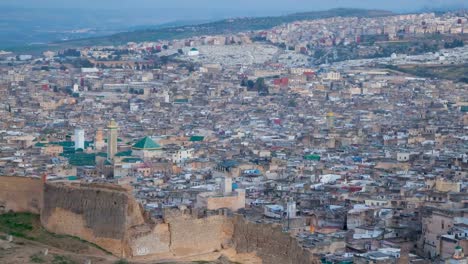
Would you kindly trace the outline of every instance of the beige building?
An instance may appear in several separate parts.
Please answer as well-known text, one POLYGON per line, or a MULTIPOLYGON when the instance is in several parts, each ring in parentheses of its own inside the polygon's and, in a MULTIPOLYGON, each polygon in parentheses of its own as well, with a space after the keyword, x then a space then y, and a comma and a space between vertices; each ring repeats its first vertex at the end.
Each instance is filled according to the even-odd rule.
POLYGON ((46 146, 41 149, 41 153, 44 155, 53 156, 57 156, 62 153, 63 153, 63 146, 57 145, 49 145, 47 146, 46 146))
POLYGON ((438 178, 440 179, 432 180, 427 180, 426 183, 426 188, 428 189, 432 189, 439 192, 460 192, 461 190, 461 183, 459 182, 454 182, 445 180, 438 178))
POLYGON ((242 208, 245 208, 245 190, 239 189, 232 191, 232 179, 228 177, 224 177, 220 192, 206 192, 198 194, 195 207, 198 208, 205 208, 209 210, 215 210, 223 208, 227 208, 233 211, 236 211, 242 208))

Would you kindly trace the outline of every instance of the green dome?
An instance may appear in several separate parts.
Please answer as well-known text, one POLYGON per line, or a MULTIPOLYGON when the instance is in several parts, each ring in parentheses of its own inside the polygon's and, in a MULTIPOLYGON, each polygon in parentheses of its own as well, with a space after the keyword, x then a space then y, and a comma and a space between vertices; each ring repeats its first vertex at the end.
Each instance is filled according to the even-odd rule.
POLYGON ((146 137, 140 140, 132 146, 133 149, 138 150, 157 150, 161 149, 161 146, 155 142, 149 137, 146 137))

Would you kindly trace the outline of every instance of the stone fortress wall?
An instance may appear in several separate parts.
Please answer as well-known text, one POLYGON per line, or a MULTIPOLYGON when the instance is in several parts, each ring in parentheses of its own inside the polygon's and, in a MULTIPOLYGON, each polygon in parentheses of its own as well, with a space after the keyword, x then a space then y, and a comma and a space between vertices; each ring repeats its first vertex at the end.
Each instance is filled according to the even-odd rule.
POLYGON ((52 184, 46 183, 44 186, 44 204, 41 211, 41 222, 44 227, 51 232, 76 236, 96 244, 118 256, 125 256, 129 254, 129 250, 125 242, 127 230, 134 226, 146 224, 143 216, 143 212, 139 205, 125 189, 110 185, 108 186, 76 184, 52 184))
POLYGON ((39 214, 42 200, 42 181, 38 178, 14 177, 0 177, 0 213, 9 211, 20 212, 29 212, 39 214))
POLYGON ((196 210, 165 210, 163 219, 156 220, 147 216, 140 204, 138 204, 129 190, 115 185, 82 184, 74 183, 47 183, 43 184, 41 180, 18 177, 0 177, 0 190, 6 190, 0 194, 0 205, 4 204, 8 210, 40 213, 42 225, 51 232, 75 236, 95 244, 119 257, 128 258, 139 258, 174 261, 183 258, 234 249, 237 253, 255 253, 266 264, 321 263, 314 259, 310 250, 303 249, 292 236, 282 231, 280 226, 252 223, 239 214, 233 217, 227 216, 226 210, 220 210, 209 215, 201 214, 196 210))
POLYGON ((250 253, 255 252, 262 260, 263 264, 297 264, 301 263, 314 264, 319 264, 322 262, 315 257, 314 257, 311 251, 303 248, 294 237, 290 236, 290 234, 283 231, 281 226, 277 224, 261 224, 252 222, 237 214, 233 219, 234 226, 233 241, 235 249, 239 253, 250 253))

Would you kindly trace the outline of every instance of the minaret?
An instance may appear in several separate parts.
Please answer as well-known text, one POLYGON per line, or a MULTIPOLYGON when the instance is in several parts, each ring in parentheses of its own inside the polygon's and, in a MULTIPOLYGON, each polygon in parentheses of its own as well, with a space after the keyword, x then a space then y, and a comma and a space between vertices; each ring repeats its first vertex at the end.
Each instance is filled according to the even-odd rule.
POLYGON ((223 180, 221 187, 222 194, 225 195, 230 195, 232 192, 232 178, 228 177, 224 177, 223 180))
POLYGON ((75 150, 79 149, 84 150, 85 146, 85 142, 84 135, 85 134, 84 129, 78 128, 76 128, 74 132, 74 138, 75 146, 75 150))
POLYGON ((118 130, 119 128, 117 123, 116 123, 114 119, 111 119, 107 126, 108 131, 107 146, 107 156, 108 160, 113 160, 115 155, 117 152, 117 146, 118 130))
POLYGON ((95 145, 96 150, 102 150, 105 144, 104 141, 103 131, 100 127, 96 132, 94 145, 95 145))
POLYGON ((335 121, 335 114, 333 112, 329 112, 329 114, 328 112, 326 116, 327 128, 330 129, 334 129, 335 121))

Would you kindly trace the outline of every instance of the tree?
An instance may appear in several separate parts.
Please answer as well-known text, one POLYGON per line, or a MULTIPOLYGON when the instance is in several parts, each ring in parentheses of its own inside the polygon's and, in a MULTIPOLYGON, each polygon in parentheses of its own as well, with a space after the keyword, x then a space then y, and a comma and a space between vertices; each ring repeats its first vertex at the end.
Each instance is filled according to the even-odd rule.
POLYGON ((248 80, 247 83, 248 90, 249 89, 253 89, 255 85, 255 84, 252 80, 248 80))
POLYGON ((247 85, 247 79, 245 78, 244 77, 241 81, 240 85, 243 87, 246 87, 247 85))
POLYGON ((264 88, 266 86, 265 83, 264 78, 258 78, 255 83, 254 87, 256 90, 260 90, 264 88))
POLYGON ((294 99, 290 99, 288 102, 288 107, 296 107, 297 105, 296 101, 294 99))
POLYGON ((267 85, 266 86, 264 78, 258 78, 255 83, 254 88, 254 89, 258 91, 259 95, 268 95, 269 93, 269 91, 267 85))
POLYGON ((463 40, 455 39, 451 42, 447 42, 444 44, 444 48, 447 49, 459 47, 463 47, 464 45, 464 44, 463 40))

